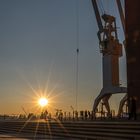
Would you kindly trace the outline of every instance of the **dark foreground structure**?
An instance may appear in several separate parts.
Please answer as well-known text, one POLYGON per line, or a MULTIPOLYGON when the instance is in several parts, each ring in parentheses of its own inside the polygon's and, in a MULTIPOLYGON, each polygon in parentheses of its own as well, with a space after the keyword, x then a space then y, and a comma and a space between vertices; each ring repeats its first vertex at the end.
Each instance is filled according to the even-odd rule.
POLYGON ((129 112, 132 112, 134 118, 136 117, 135 114, 136 112, 137 118, 138 119, 140 119, 140 11, 139 13, 140 7, 140 1, 138 0, 125 0, 125 8, 126 26, 126 46, 127 64, 127 79, 128 83, 127 84, 128 90, 129 108, 129 112), (132 100, 133 98, 133 102, 132 100))
POLYGON ((18 138, 22 138, 38 140, 49 140, 47 139, 56 140, 60 139, 63 140, 139 140, 140 138, 140 122, 130 122, 114 121, 116 122, 110 121, 95 121, 89 122, 85 121, 80 122, 76 121, 66 122, 58 122, 60 121, 54 122, 31 122, 15 121, 7 122, 0 122, 0 135, 6 135, 11 137, 11 139, 18 138))

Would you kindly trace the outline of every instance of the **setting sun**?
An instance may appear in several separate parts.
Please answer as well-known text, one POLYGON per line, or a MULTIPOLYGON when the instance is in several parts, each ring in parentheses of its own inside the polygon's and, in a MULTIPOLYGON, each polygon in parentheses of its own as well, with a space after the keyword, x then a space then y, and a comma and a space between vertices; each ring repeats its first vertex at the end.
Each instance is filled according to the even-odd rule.
POLYGON ((43 107, 47 105, 48 103, 48 99, 47 99, 43 97, 39 99, 38 102, 41 107, 43 107))

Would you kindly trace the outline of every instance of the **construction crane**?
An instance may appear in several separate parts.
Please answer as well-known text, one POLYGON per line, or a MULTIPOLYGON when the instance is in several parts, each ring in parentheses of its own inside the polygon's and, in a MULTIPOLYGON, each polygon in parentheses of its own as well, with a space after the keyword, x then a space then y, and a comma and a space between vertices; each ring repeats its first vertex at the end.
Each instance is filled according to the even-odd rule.
POLYGON ((107 14, 103 14, 101 17, 99 10, 98 9, 97 1, 96 0, 92 0, 92 3, 96 18, 99 30, 97 34, 99 41, 100 51, 102 54, 102 58, 103 76, 103 87, 100 93, 97 97, 94 102, 93 109, 93 115, 96 115, 98 109, 98 105, 100 102, 101 101, 103 102, 107 111, 107 116, 110 116, 110 106, 108 101, 110 98, 112 94, 121 93, 125 93, 127 92, 127 88, 125 87, 120 87, 119 78, 119 59, 122 55, 122 46, 119 42, 117 32, 116 21, 115 17, 107 14))

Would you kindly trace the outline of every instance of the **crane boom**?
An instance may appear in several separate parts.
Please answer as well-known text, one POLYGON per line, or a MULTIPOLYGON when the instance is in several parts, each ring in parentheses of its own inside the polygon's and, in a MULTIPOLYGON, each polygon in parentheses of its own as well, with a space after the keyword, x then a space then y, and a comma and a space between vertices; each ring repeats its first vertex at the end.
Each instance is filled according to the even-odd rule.
POLYGON ((125 19, 122 7, 120 0, 116 0, 118 9, 119 11, 120 16, 121 20, 124 33, 125 35, 125 19))
POLYGON ((98 8, 96 0, 92 0, 92 3, 95 14, 98 26, 98 27, 101 32, 103 29, 102 21, 101 18, 98 8))

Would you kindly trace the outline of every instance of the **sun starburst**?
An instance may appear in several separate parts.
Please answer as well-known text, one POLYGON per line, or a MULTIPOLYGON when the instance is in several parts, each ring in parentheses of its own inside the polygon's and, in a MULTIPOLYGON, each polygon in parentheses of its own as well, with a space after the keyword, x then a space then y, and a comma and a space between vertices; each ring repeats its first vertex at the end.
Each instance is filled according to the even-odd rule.
POLYGON ((38 103, 41 107, 44 107, 48 105, 48 99, 44 97, 40 97, 42 98, 39 98, 38 103))

